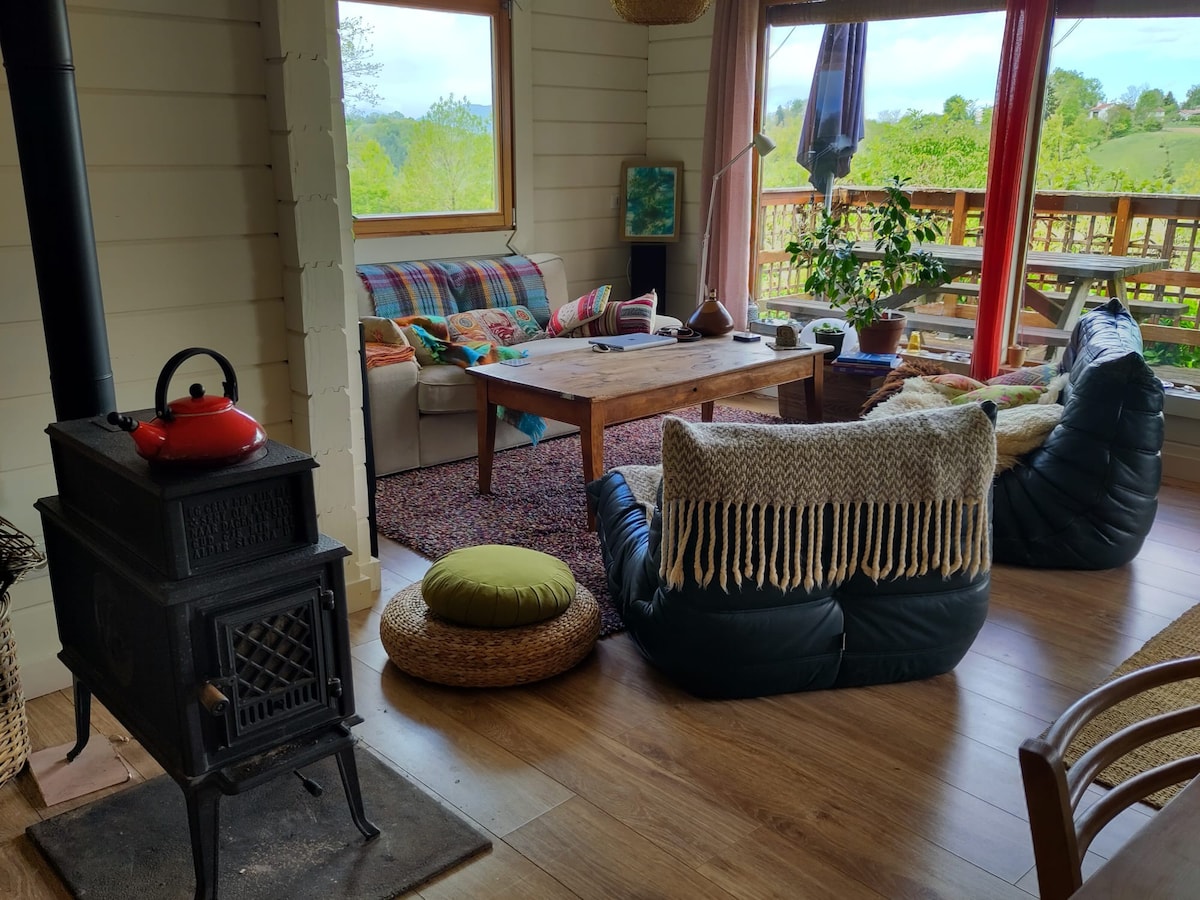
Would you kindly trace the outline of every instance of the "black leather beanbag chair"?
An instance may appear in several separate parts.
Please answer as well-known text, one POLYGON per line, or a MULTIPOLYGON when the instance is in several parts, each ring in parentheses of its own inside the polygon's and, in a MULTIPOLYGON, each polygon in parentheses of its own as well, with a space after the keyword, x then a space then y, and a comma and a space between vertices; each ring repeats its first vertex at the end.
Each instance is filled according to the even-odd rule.
POLYGON ((1040 568, 1101 569, 1122 566, 1137 555, 1154 521, 1162 472, 1161 450, 1164 432, 1162 385, 1143 358, 1140 329, 1129 313, 1116 299, 1080 318, 1062 362, 1071 379, 1062 396, 1064 415, 1042 446, 1023 458, 1021 464, 998 475, 993 486, 993 561, 1040 568))

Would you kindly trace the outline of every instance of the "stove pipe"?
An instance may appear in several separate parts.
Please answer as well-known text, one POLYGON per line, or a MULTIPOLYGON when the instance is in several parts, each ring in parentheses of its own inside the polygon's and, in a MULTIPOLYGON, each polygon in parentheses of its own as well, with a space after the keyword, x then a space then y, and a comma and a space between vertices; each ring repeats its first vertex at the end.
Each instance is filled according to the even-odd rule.
POLYGON ((35 0, 28 2, 0 0, 0 51, 6 71, 42 313, 55 414, 59 421, 100 415, 116 409, 84 155, 65 0, 35 0))

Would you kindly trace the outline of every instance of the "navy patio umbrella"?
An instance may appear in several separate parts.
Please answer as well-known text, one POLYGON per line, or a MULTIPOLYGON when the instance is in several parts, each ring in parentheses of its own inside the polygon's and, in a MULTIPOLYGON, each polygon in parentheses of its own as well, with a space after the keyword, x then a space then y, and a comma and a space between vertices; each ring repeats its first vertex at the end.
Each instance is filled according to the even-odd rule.
POLYGON ((810 173, 810 183, 825 194, 826 209, 831 205, 833 180, 848 175, 851 160, 864 134, 863 81, 866 40, 866 22, 825 25, 795 159, 810 173))

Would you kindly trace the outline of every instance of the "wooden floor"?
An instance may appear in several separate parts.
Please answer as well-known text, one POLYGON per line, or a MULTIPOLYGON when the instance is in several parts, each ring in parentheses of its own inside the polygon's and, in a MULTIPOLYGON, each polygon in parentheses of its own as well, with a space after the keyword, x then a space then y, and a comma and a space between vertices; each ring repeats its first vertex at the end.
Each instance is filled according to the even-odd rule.
MULTIPOLYGON (((1036 883, 1015 748, 1200 597, 1200 492, 1168 483, 1152 535, 1137 560, 1122 569, 1104 572, 1031 571, 1000 566, 994 570, 989 618, 972 650, 953 673, 922 682, 728 702, 698 701, 655 674, 624 635, 602 640, 593 654, 572 672, 534 686, 497 690, 455 690, 414 681, 391 667, 378 639, 379 613, 392 594, 421 577, 428 563, 395 543, 383 542, 384 585, 374 609, 352 616, 355 692, 364 723, 355 730, 370 746, 494 837, 493 850, 409 895, 427 898, 813 898, 908 897, 978 900, 1036 895, 1036 883)), ((67 897, 22 833, 28 824, 61 811, 34 808, 23 776, 0 788, 0 898, 67 897)), ((33 699, 28 708, 34 749, 69 741, 73 732, 68 693, 33 699)), ((1123 815, 1095 844, 1093 867, 1153 814, 1138 808, 1123 815)), ((135 743, 117 744, 139 781, 159 770, 135 743)), ((99 710, 92 722, 98 735, 123 736, 123 727, 99 710)))

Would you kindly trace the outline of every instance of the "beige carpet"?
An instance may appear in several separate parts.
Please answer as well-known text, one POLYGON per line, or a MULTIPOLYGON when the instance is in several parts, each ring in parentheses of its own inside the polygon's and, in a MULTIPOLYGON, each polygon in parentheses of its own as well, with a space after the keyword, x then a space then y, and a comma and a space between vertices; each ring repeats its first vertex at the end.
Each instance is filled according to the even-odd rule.
MULTIPOLYGON (((1200 679, 1190 679, 1153 689, 1115 705, 1086 725, 1067 752, 1066 759, 1069 766, 1099 740, 1132 723, 1161 713, 1200 703, 1200 679)), ((1200 604, 1187 612, 1154 637, 1116 669, 1106 682, 1137 669, 1168 660, 1200 654, 1200 604)), ((1151 742, 1125 756, 1100 774, 1096 782, 1112 787, 1145 770, 1171 760, 1200 752, 1200 729, 1192 729, 1151 742)), ((1150 795, 1145 802, 1159 809, 1180 790, 1183 785, 1176 785, 1150 795)))

